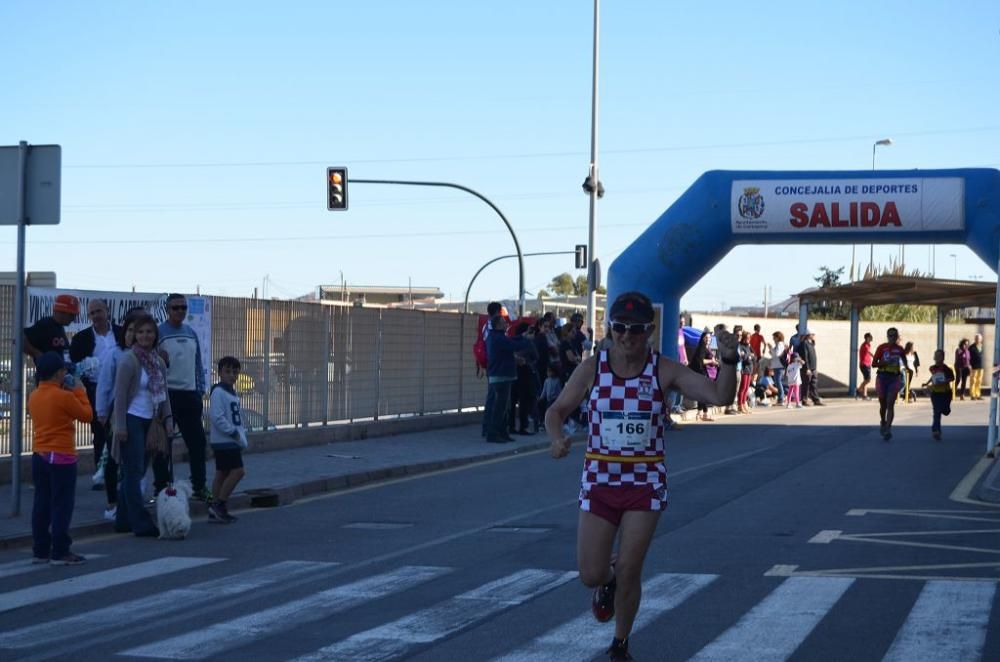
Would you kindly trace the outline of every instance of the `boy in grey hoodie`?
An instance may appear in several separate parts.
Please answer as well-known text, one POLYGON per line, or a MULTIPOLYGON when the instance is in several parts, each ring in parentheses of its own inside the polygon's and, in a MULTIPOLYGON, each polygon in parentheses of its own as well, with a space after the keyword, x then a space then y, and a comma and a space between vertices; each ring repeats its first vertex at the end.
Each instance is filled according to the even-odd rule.
POLYGON ((241 370, 240 362, 235 357, 225 356, 218 363, 219 383, 212 387, 210 398, 210 441, 215 458, 216 468, 212 491, 214 498, 208 509, 209 521, 225 523, 235 522, 237 518, 228 512, 227 500, 237 484, 245 475, 241 450, 247 447, 246 429, 243 424, 240 399, 234 389, 241 370))

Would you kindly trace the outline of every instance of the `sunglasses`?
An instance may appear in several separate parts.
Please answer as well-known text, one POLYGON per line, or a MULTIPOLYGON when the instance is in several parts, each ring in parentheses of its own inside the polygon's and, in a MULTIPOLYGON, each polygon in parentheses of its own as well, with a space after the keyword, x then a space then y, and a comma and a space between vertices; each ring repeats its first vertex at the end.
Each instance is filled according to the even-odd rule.
POLYGON ((172 305, 170 310, 181 311, 186 311, 189 307, 185 305, 172 305))
POLYGON ((620 334, 630 333, 634 335, 638 335, 643 334, 650 330, 654 325, 651 323, 642 323, 628 324, 620 322, 611 322, 610 326, 613 332, 620 334))

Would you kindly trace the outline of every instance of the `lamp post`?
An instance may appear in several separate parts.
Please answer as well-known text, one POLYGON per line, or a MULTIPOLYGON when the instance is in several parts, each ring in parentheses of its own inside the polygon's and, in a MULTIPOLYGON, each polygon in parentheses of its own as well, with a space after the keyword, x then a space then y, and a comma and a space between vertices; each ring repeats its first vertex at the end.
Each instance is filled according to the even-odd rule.
MULTIPOLYGON (((872 148, 872 171, 876 171, 876 148, 879 146, 892 146, 892 140, 888 138, 884 139, 881 139, 874 142, 872 148)), ((870 243, 870 268, 873 269, 874 259, 874 245, 870 243)))
POLYGON ((596 223, 597 201, 603 192, 599 177, 598 162, 598 133, 599 99, 598 95, 599 51, 599 0, 594 0, 593 37, 592 96, 591 148, 589 171, 584 187, 589 196, 588 277, 587 328, 596 329, 596 298, 597 280, 596 223))
POLYGON ((957 255, 955 254, 949 254, 949 255, 953 260, 954 271, 953 272, 953 279, 957 281, 957 255))

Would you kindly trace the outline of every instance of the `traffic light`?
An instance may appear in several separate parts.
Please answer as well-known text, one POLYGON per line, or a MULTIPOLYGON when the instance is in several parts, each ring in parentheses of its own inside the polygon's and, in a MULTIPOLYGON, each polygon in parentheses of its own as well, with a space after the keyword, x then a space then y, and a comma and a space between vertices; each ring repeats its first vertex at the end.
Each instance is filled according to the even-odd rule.
POLYGON ((328 199, 328 210, 348 210, 348 196, 347 192, 348 176, 346 167, 332 167, 327 169, 328 199))
POLYGON ((588 268, 587 259, 587 245, 575 245, 575 267, 578 269, 583 269, 588 268))

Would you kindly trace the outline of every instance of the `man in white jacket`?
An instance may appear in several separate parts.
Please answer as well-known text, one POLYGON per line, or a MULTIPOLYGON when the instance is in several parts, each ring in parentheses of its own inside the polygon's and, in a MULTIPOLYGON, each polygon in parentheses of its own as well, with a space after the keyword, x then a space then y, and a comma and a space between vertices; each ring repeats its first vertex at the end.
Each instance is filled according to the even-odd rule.
POLYGON ((228 512, 227 501, 236 486, 245 475, 241 450, 247 447, 246 429, 243 423, 240 399, 234 388, 241 370, 240 362, 235 357, 225 356, 218 363, 219 383, 213 386, 210 397, 210 441, 215 458, 216 467, 212 491, 214 498, 208 509, 210 522, 233 523, 237 518, 228 512))

